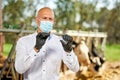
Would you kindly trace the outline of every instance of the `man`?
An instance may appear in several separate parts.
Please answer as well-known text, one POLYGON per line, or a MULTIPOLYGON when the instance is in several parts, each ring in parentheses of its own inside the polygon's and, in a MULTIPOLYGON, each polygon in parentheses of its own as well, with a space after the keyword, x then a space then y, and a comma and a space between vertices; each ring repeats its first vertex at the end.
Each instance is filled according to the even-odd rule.
POLYGON ((50 32, 53 28, 54 20, 54 11, 47 7, 44 7, 38 11, 38 13, 36 17, 36 22, 38 27, 37 32, 34 33, 24 37, 20 38, 17 43, 16 48, 16 55, 15 64, 15 68, 18 73, 24 74, 24 80, 59 80, 59 75, 61 64, 62 59, 63 61, 67 66, 70 70, 77 72, 79 70, 79 66, 77 57, 74 53, 72 49, 72 37, 71 37, 67 35, 63 35, 60 39, 60 37, 50 32))

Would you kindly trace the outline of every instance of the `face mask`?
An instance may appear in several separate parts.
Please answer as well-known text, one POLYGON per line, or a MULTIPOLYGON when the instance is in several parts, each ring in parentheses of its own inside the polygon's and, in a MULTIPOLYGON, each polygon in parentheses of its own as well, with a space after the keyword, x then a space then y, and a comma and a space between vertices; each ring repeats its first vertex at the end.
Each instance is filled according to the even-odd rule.
POLYGON ((42 32, 46 32, 46 33, 50 32, 53 28, 53 23, 49 21, 41 21, 40 24, 40 26, 39 26, 42 32))

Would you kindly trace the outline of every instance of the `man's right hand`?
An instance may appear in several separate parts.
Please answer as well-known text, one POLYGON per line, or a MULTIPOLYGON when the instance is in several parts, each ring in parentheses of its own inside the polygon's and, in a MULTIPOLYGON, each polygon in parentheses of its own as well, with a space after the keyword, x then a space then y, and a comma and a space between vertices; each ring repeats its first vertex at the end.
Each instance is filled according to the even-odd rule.
POLYGON ((38 35, 36 37, 36 43, 34 49, 35 47, 35 51, 36 49, 39 53, 39 51, 45 43, 45 42, 47 38, 50 34, 49 33, 41 32, 42 33, 38 33, 38 35))

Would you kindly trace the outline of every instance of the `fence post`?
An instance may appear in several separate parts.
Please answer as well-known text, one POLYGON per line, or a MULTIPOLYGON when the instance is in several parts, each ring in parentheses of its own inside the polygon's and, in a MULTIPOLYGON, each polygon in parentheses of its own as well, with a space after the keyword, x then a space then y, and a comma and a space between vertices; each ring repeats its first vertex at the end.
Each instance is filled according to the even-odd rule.
POLYGON ((105 52, 106 44, 106 37, 104 37, 102 42, 102 46, 100 47, 102 47, 102 51, 105 52))

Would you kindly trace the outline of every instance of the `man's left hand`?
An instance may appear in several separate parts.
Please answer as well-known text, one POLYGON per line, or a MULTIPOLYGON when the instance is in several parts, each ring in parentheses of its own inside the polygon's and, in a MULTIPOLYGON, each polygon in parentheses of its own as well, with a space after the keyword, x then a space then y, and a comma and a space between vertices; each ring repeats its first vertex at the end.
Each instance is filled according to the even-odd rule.
POLYGON ((65 51, 67 52, 71 52, 72 48, 73 38, 71 36, 67 35, 62 35, 63 40, 60 40, 65 51))

